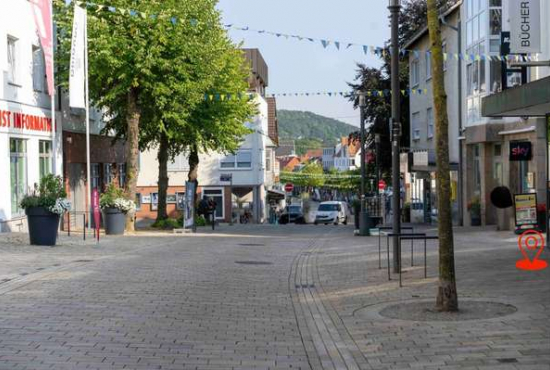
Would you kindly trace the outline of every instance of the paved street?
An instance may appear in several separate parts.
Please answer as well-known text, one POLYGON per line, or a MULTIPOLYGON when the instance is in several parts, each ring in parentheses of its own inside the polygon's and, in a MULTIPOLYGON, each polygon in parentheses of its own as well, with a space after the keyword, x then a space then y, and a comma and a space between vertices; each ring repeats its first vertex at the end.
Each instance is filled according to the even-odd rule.
POLYGON ((83 244, 77 236, 61 238, 60 246, 53 248, 23 247, 20 235, 2 236, 0 243, 0 369, 431 369, 547 369, 550 362, 550 272, 520 272, 514 265, 520 256, 513 234, 487 230, 474 232, 458 231, 456 238, 458 289, 467 316, 469 304, 482 302, 499 304, 509 311, 496 318, 453 321, 434 321, 421 312, 415 318, 397 310, 393 319, 379 313, 384 307, 397 303, 404 307, 410 302, 433 301, 436 290, 436 245, 429 243, 428 279, 423 279, 423 244, 415 247, 415 266, 410 268, 410 246, 403 245, 403 288, 398 287, 397 274, 388 282, 387 270, 378 268, 378 237, 354 238, 350 226, 229 226, 197 235, 149 234, 119 238, 106 238, 97 246, 91 240, 83 244))

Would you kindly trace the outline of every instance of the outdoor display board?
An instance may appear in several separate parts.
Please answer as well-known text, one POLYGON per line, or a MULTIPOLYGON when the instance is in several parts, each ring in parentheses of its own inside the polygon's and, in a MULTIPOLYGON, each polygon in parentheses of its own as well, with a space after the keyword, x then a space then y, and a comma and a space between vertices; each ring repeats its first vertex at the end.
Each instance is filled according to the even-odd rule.
POLYGON ((196 184, 193 182, 186 182, 185 189, 184 216, 184 228, 194 228, 194 197, 196 190, 196 184))
POLYGON ((516 226, 520 227, 526 225, 537 225, 537 198, 536 194, 518 194, 514 196, 515 202, 515 214, 516 226))

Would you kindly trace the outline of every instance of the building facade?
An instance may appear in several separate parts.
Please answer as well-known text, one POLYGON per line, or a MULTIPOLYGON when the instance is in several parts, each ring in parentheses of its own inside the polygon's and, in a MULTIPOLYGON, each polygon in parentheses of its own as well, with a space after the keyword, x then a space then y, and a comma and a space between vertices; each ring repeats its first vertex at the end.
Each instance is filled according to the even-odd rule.
POLYGON ((0 5, 0 169, 4 175, 0 179, 0 187, 3 191, 3 195, 0 199, 0 232, 15 231, 24 231, 26 227, 26 217, 19 204, 23 196, 31 191, 44 175, 52 173, 61 175, 62 161, 62 147, 59 111, 56 115, 56 123, 52 122, 51 100, 47 90, 46 71, 44 56, 34 24, 31 3, 27 1, 11 0, 3 0, 0 5))
MULTIPOLYGON (((499 115, 482 116, 481 100, 502 92, 506 84, 508 88, 518 88, 524 82, 534 81, 549 75, 549 68, 527 68, 526 75, 528 81, 522 81, 522 72, 509 72, 503 77, 504 69, 510 67, 512 61, 502 61, 497 58, 482 58, 470 58, 464 62, 465 66, 462 77, 465 88, 463 92, 464 110, 463 109, 464 131, 461 138, 462 150, 462 161, 465 184, 464 188, 463 207, 467 210, 472 203, 480 202, 481 208, 481 220, 483 225, 498 225, 499 229, 510 230, 515 226, 513 209, 499 210, 492 205, 490 199, 491 191, 498 186, 507 186, 512 194, 537 193, 539 203, 546 203, 546 162, 544 153, 546 152, 546 124, 544 118, 535 118, 499 115), (531 155, 522 158, 514 157, 514 149, 519 147, 531 148, 531 155)), ((461 10, 461 16, 464 21, 462 46, 466 54, 498 56, 502 53, 503 32, 510 32, 509 20, 512 2, 497 0, 466 1, 461 10)), ((550 60, 550 32, 547 21, 550 17, 550 4, 546 1, 540 1, 540 11, 532 12, 531 17, 541 17, 541 53, 536 54, 532 59, 550 60)), ((464 212, 464 224, 468 226, 471 222, 471 212, 464 212)))
MULTIPOLYGON (((418 219, 429 223, 432 217, 437 215, 436 171, 435 138, 435 115, 432 84, 432 72, 429 34, 426 26, 416 34, 406 43, 405 48, 414 50, 419 52, 409 53, 410 88, 420 93, 414 93, 410 95, 410 173, 406 174, 407 186, 407 201, 423 205, 423 215, 418 219)), ((459 142, 459 132, 462 125, 460 111, 462 102, 460 93, 461 89, 459 78, 461 61, 457 58, 451 58, 447 57, 444 62, 445 80, 449 126, 448 138, 449 142, 449 159, 451 170, 451 201, 454 224, 460 224, 459 189, 459 161, 460 157, 459 142)), ((461 17, 460 8, 463 1, 459 1, 455 5, 443 12, 441 29, 444 53, 457 53, 459 49, 461 17)))

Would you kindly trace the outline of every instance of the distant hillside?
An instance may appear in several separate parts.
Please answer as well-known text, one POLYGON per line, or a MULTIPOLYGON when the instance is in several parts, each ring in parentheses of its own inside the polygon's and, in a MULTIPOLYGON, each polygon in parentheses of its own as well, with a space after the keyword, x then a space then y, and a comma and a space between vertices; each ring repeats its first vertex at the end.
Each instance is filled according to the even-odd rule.
POLYGON ((283 110, 278 110, 279 134, 279 138, 306 139, 318 139, 315 141, 320 141, 329 143, 333 143, 341 137, 349 135, 352 132, 358 130, 358 128, 340 121, 330 118, 318 115, 311 112, 283 110))

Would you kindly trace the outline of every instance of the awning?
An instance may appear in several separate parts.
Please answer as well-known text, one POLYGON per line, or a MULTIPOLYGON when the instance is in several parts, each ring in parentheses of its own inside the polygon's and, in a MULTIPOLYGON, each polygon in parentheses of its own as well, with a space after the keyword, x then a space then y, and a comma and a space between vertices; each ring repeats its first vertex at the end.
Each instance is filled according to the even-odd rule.
POLYGON ((272 189, 271 189, 267 191, 267 197, 274 200, 278 201, 279 200, 284 200, 286 196, 287 195, 283 192, 278 190, 272 189))
POLYGON ((488 96, 482 99, 482 116, 487 117, 544 117, 550 113, 550 77, 546 77, 526 84, 521 86, 505 90, 499 93, 488 96))

